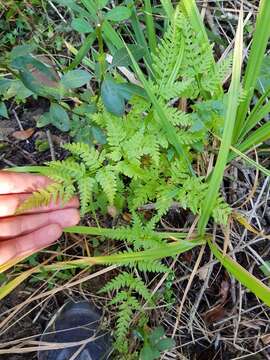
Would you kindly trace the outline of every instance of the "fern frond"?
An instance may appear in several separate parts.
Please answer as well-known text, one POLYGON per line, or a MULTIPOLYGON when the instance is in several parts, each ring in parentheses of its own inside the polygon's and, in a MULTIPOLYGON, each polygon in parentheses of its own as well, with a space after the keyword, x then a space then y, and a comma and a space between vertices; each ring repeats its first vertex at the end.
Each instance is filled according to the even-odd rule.
POLYGON ((57 176, 56 174, 63 177, 63 180, 67 179, 67 178, 76 180, 84 176, 86 171, 85 167, 83 163, 80 163, 80 164, 73 159, 71 158, 67 158, 66 160, 60 161, 53 161, 49 163, 48 164, 50 172, 51 170, 51 175, 57 176))
POLYGON ((82 216, 86 214, 87 210, 88 207, 92 199, 92 194, 93 188, 95 184, 95 179, 87 176, 78 180, 78 188, 79 192, 81 209, 80 211, 82 216))
POLYGON ((213 219, 219 224, 225 225, 228 224, 228 219, 232 212, 232 208, 227 204, 221 196, 219 198, 218 196, 216 203, 212 212, 213 219))
POLYGON ((115 335, 116 341, 116 347, 120 352, 125 353, 128 351, 128 345, 127 336, 126 336, 129 330, 130 323, 131 323, 134 311, 136 311, 140 309, 140 305, 138 301, 135 297, 131 296, 128 294, 126 294, 127 300, 122 302, 119 306, 118 309, 118 319, 117 319, 115 335))
POLYGON ((192 119, 190 114, 179 110, 176 108, 166 106, 165 108, 169 119, 173 126, 174 125, 175 126, 188 127, 192 125, 192 119))
POLYGON ((181 21, 181 15, 177 7, 174 18, 171 24, 168 28, 163 38, 159 44, 157 51, 155 55, 153 55, 153 68, 155 72, 156 78, 156 82, 159 90, 163 88, 168 82, 172 83, 177 79, 172 79, 171 78, 172 73, 176 74, 174 78, 177 78, 178 74, 178 69, 180 68, 181 62, 180 53, 179 49, 181 49, 183 45, 182 40, 182 32, 179 24, 181 21))
MULTIPOLYGON (((141 271, 148 272, 162 273, 170 271, 169 270, 169 268, 161 263, 161 262, 156 261, 150 262, 141 261, 136 264, 136 268, 141 271)), ((132 264, 130 267, 132 268, 132 264)))
POLYGON ((97 169, 101 167, 103 162, 105 158, 103 153, 100 153, 92 147, 84 143, 69 143, 71 144, 66 144, 63 146, 65 149, 70 151, 72 155, 82 160, 87 168, 91 173, 94 173, 97 169))
POLYGON ((172 84, 168 84, 164 85, 160 91, 160 93, 161 97, 165 100, 169 100, 175 98, 187 97, 193 99, 199 94, 193 91, 196 86, 195 81, 193 78, 189 78, 184 80, 175 82, 172 84))
POLYGON ((226 78, 230 72, 230 71, 232 67, 232 59, 233 59, 231 54, 229 54, 226 58, 217 64, 217 72, 221 82, 223 82, 226 78))
MULTIPOLYGON (((44 188, 40 189, 36 191, 26 200, 20 205, 16 212, 18 214, 20 214, 32 209, 39 208, 43 206, 49 206, 52 201, 57 201, 57 200, 61 201, 65 195, 66 198, 66 188, 61 184, 57 183, 53 183, 44 188)), ((68 200, 74 193, 74 189, 68 188, 68 200)))
POLYGON ((147 288, 142 280, 136 277, 136 278, 132 276, 133 275, 127 272, 123 272, 104 286, 101 291, 102 292, 114 291, 118 291, 122 288, 127 288, 130 290, 135 291, 139 294, 140 294, 143 299, 149 301, 151 298, 151 293, 147 288))
POLYGON ((116 192, 117 186, 116 174, 108 167, 104 167, 100 169, 99 169, 96 174, 96 179, 101 186, 108 199, 110 204, 113 205, 114 200, 116 192))

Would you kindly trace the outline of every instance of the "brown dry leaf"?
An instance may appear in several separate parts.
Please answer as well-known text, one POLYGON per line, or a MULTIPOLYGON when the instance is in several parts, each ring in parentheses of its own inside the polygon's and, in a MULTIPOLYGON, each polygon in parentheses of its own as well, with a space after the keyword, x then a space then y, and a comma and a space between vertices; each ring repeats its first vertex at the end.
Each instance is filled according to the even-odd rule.
POLYGON ((209 324, 211 324, 224 318, 226 311, 223 306, 223 304, 218 304, 203 314, 202 315, 203 319, 209 324))
POLYGON ((126 222, 131 223, 132 219, 132 215, 129 213, 125 212, 125 214, 124 212, 122 216, 123 218, 126 222))
POLYGON ((15 139, 20 140, 26 140, 32 136, 35 130, 32 128, 28 128, 30 129, 24 130, 16 131, 12 133, 12 135, 15 139))
POLYGON ((261 337, 261 339, 264 345, 269 345, 270 343, 270 333, 268 334, 266 334, 261 337))

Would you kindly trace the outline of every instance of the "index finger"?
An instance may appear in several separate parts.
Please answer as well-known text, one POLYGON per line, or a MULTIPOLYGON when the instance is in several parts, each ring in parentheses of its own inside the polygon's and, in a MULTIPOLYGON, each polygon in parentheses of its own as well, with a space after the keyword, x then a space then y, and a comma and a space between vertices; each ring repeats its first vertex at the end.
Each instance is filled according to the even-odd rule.
POLYGON ((31 193, 41 188, 45 187, 51 183, 51 180, 43 176, 21 173, 12 172, 8 171, 0 171, 0 194, 4 194, 27 193, 31 193))

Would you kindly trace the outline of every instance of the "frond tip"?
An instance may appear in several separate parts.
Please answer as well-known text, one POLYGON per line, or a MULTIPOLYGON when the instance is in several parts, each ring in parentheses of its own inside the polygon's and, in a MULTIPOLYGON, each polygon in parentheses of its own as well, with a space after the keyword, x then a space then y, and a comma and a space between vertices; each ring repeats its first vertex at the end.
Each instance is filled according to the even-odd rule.
POLYGON ((58 183, 53 183, 42 189, 36 191, 27 199, 20 205, 16 211, 16 214, 21 214, 30 210, 42 207, 47 207, 53 202, 59 202, 63 204, 70 200, 74 193, 76 189, 66 187, 62 184, 58 183))

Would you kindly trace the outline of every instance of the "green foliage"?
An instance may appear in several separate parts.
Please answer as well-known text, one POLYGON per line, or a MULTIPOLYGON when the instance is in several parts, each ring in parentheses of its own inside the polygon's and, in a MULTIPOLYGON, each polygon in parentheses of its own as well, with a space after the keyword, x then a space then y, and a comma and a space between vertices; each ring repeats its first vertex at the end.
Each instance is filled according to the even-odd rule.
POLYGON ((143 347, 140 353, 140 360, 151 360, 160 359, 161 355, 163 351, 172 349, 175 345, 175 341, 172 339, 165 336, 165 332, 163 328, 161 326, 154 329, 149 333, 144 330, 140 331, 140 334, 143 339, 144 343, 143 347))
MULTIPOLYGON (((98 210, 104 212, 111 208, 116 214, 124 210, 132 214, 132 225, 115 229, 88 228, 88 234, 107 237, 124 242, 126 251, 105 257, 98 257, 99 263, 119 264, 135 273, 123 272, 105 286, 102 291, 114 293, 110 305, 118 307, 118 317, 116 323, 116 348, 127 355, 128 349, 127 335, 135 313, 141 309, 141 302, 151 301, 151 293, 139 275, 143 272, 165 272, 169 269, 161 262, 161 258, 185 251, 195 246, 188 239, 179 246, 176 233, 169 236, 154 230, 160 220, 175 206, 200 216, 199 227, 200 234, 204 234, 209 217, 218 224, 227 224, 231 209, 219 192, 230 149, 232 143, 236 142, 236 152, 248 150, 269 138, 269 122, 265 123, 247 135, 259 122, 264 120, 269 112, 268 94, 268 77, 269 58, 263 55, 269 36, 268 22, 270 7, 266 0, 261 0, 255 39, 253 43, 243 86, 240 82, 241 76, 242 20, 241 15, 237 34, 231 85, 227 94, 223 94, 222 85, 230 72, 232 61, 231 56, 216 64, 202 21, 194 0, 182 0, 181 5, 174 10, 170 1, 162 0, 161 4, 168 18, 165 22, 167 30, 161 40, 157 41, 156 30, 150 1, 144 0, 145 30, 142 25, 133 1, 111 7, 111 3, 106 0, 95 1, 55 0, 62 6, 67 6, 72 13, 71 27, 81 34, 88 34, 83 45, 78 51, 71 45, 67 46, 75 57, 58 78, 51 65, 45 63, 36 54, 36 47, 29 44, 14 48, 4 62, 4 66, 15 78, 1 78, 0 83, 0 116, 8 117, 5 101, 15 97, 16 102, 23 101, 30 96, 43 96, 50 100, 50 110, 39 119, 38 126, 52 124, 62 131, 69 131, 76 141, 63 146, 70 154, 65 160, 51 162, 40 172, 52 178, 56 183, 36 192, 20 207, 19 212, 49 204, 53 199, 65 204, 74 194, 79 194, 82 215, 98 210), (217 149, 216 140, 222 138, 214 172, 207 176, 205 155, 217 149), (121 66, 130 67, 124 71, 126 78, 132 69, 137 75, 142 85, 130 84, 121 74, 121 66), (131 37, 137 43, 126 45, 119 34, 122 28, 134 31, 131 37), (246 118, 254 88, 264 94, 246 118), (99 84, 96 96, 89 90, 81 87, 89 84, 91 79, 99 84), (38 70, 48 81, 44 83, 32 74, 38 70), (113 56, 112 63, 107 62, 105 51, 107 47, 113 56), (263 63, 259 80, 252 75, 253 67, 259 75, 260 63, 263 63), (88 68, 90 72, 76 68, 81 62, 88 68), (143 216, 146 209, 150 209, 147 221, 143 216), (257 40, 263 38, 262 44, 257 40)), ((222 254, 214 244, 209 243, 209 247, 222 264, 238 279, 268 304, 270 291, 262 283, 245 272, 241 266, 222 254)), ((165 337, 164 329, 158 328, 149 333, 143 334, 144 346, 139 357, 143 359, 155 359, 160 357, 161 352, 173 346, 173 341, 165 337)), ((172 275, 168 282, 164 297, 173 302, 172 275)))
POLYGON ((116 291, 117 293, 115 297, 110 301, 111 305, 118 305, 118 314, 117 318, 115 335, 116 339, 116 348, 121 352, 127 353, 128 348, 127 335, 129 328, 134 312, 140 310, 140 303, 135 295, 138 294, 142 300, 151 302, 151 294, 147 288, 142 280, 138 278, 127 272, 123 272, 104 286, 101 292, 116 291))

